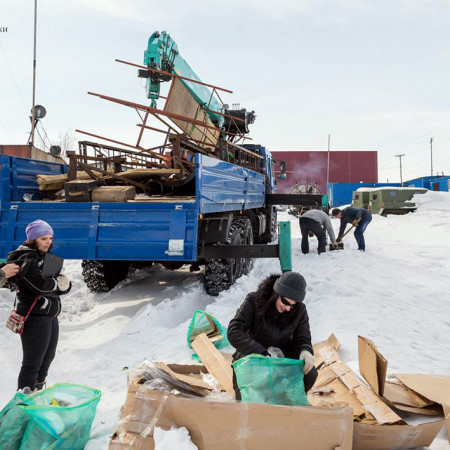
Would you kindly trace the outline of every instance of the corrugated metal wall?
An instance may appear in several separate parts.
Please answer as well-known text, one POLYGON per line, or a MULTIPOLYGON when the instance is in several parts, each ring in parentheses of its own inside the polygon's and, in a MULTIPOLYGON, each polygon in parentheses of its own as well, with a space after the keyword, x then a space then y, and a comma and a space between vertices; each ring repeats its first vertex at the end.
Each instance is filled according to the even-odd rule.
MULTIPOLYGON (((327 160, 328 152, 324 151, 274 151, 273 156, 278 161, 285 160, 287 167, 287 180, 277 181, 278 193, 289 193, 296 183, 301 184, 317 184, 322 193, 326 193, 327 169, 327 160)), ((377 151, 334 151, 330 153, 329 183, 336 183, 378 183, 378 174, 377 151)), ((277 174, 279 171, 279 165, 274 167, 277 174)))

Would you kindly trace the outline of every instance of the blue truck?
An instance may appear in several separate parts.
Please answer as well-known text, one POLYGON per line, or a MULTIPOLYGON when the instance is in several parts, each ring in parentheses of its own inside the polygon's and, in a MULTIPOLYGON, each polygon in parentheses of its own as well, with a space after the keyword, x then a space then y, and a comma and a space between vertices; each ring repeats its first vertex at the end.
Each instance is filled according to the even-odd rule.
POLYGON ((275 256, 264 252, 264 245, 272 241, 276 234, 276 209, 267 196, 275 192, 274 161, 269 151, 262 146, 252 146, 251 151, 261 155, 260 172, 198 153, 194 159, 194 196, 172 196, 170 200, 146 202, 74 202, 45 200, 48 194, 37 187, 36 174, 58 175, 68 173, 67 164, 42 161, 10 155, 0 155, 0 199, 1 203, 0 230, 0 258, 6 258, 9 252, 24 242, 26 225, 37 218, 50 222, 55 232, 54 253, 66 259, 82 260, 83 277, 91 291, 108 291, 127 276, 131 266, 157 262, 170 269, 176 269, 187 263, 197 267, 201 264, 205 265, 204 285, 207 292, 213 296, 232 285, 237 278, 251 269, 253 256, 275 256), (227 246, 242 246, 243 251, 233 258, 223 249, 227 246))

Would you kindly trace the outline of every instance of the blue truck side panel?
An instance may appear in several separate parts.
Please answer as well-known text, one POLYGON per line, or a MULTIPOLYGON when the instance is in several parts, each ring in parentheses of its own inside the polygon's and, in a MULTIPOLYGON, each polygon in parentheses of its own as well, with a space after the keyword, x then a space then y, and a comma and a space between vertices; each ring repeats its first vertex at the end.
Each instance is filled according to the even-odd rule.
POLYGON ((45 196, 38 188, 35 174, 61 174, 67 171, 67 165, 1 155, 0 184, 1 211, 0 216, 0 258, 6 258, 7 254, 24 242, 26 225, 38 218, 49 222, 54 230, 54 253, 66 259, 158 261, 195 261, 197 256, 198 222, 200 214, 264 207, 264 175, 217 159, 198 154, 195 158, 196 166, 196 196, 191 200, 164 202, 91 203, 34 201, 45 196), (181 250, 170 248, 170 241, 184 242, 181 250), (25 193, 27 198, 32 197, 33 201, 24 201, 25 193))
POLYGON ((67 173, 67 165, 63 164, 47 162, 11 156, 2 155, 0 158, 1 169, 0 198, 2 202, 18 201, 21 202, 25 193, 31 195, 33 200, 45 199, 46 193, 39 190, 36 180, 36 174, 57 175, 67 173))
POLYGON ((50 223, 54 230, 54 253, 68 259, 113 260, 194 261, 196 257, 198 215, 195 202, 165 203, 77 203, 27 202, 18 204, 11 204, 9 209, 2 207, 0 237, 0 257, 5 258, 8 252, 24 242, 26 225, 37 218, 44 220, 50 223), (184 252, 180 255, 167 255, 169 239, 184 239, 184 252))
POLYGON ((203 155, 196 154, 196 197, 199 203, 199 210, 201 214, 217 212, 234 211, 264 207, 265 201, 264 175, 237 165, 236 165, 203 155))

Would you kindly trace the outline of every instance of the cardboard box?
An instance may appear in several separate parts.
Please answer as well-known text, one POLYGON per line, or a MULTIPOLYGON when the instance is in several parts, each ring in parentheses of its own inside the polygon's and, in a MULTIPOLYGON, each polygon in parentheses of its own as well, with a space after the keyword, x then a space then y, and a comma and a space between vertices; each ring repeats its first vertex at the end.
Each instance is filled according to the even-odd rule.
MULTIPOLYGON (((200 449, 228 450, 238 448, 261 450, 280 448, 286 450, 302 448, 315 449, 351 449, 353 433, 353 410, 348 407, 295 407, 272 405, 252 404, 237 402, 210 401, 203 399, 182 398, 150 390, 133 381, 129 386, 129 390, 119 426, 110 443, 110 450, 129 448, 152 448, 150 443, 154 425, 167 430, 172 426, 185 427, 189 430, 192 441, 200 449)), ((205 368, 201 366, 175 366, 169 365, 170 369, 178 373, 197 373, 205 368)))
POLYGON ((383 400, 390 405, 400 410, 427 415, 440 415, 440 411, 436 408, 437 404, 441 405, 444 413, 444 420, 438 420, 434 422, 415 425, 404 424, 395 426, 371 428, 363 424, 355 423, 354 432, 354 448, 367 449, 426 447, 430 445, 442 428, 445 422, 450 439, 450 377, 446 376, 416 375, 396 374, 397 382, 385 382, 388 362, 380 353, 373 342, 368 339, 358 336, 359 362, 361 372, 368 383, 378 384, 384 392, 383 400))
MULTIPOLYGON (((414 425, 407 425, 397 413, 388 406, 394 404, 380 396, 356 374, 342 362, 337 351, 340 345, 335 336, 331 335, 328 339, 314 345, 316 367, 320 375, 314 387, 307 395, 312 406, 298 407, 217 401, 204 398, 183 398, 164 394, 146 388, 135 381, 131 382, 120 422, 110 444, 110 449, 115 450, 127 448, 142 449, 153 449, 152 435, 155 426, 168 430, 172 426, 187 428, 195 445, 200 449, 214 449, 221 450, 239 448, 261 450, 279 448, 284 450, 304 448, 311 449, 394 449, 429 446, 443 427, 444 420, 414 425)), ((397 387, 391 388, 391 382, 383 383, 382 375, 387 369, 387 361, 378 351, 372 341, 361 337, 359 341, 362 371, 378 390, 383 388, 386 396, 395 388, 395 400, 413 404, 412 408, 427 410, 441 405, 446 415, 447 427, 450 423, 450 377, 435 377, 423 375, 398 375, 397 387)), ((203 366, 169 365, 171 371, 180 379, 186 382, 206 371, 203 366)))

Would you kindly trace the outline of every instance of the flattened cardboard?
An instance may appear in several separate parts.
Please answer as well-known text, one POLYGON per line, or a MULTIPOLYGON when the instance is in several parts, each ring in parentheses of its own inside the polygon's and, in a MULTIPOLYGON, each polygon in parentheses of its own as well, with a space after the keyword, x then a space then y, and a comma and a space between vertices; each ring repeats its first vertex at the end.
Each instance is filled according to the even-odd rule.
POLYGON ((443 407, 449 442, 450 442, 450 376, 423 375, 417 374, 395 374, 395 376, 409 388, 426 398, 439 404, 443 407))
POLYGON ((192 342, 192 347, 199 357, 200 359, 207 369, 209 373, 213 375, 219 382, 221 384, 222 390, 234 394, 234 390, 232 380, 232 368, 222 355, 208 338, 205 334, 201 334, 192 342))
POLYGON ((393 449, 428 447, 433 441, 443 426, 443 420, 438 422, 426 423, 414 426, 410 425, 394 425, 384 426, 370 425, 359 423, 354 423, 354 429, 353 450, 370 450, 393 449))
POLYGON ((388 363, 386 359, 381 354, 376 347, 373 341, 361 336, 358 336, 358 343, 359 365, 360 373, 378 395, 383 396, 388 363))
POLYGON ((143 386, 131 383, 120 425, 110 444, 110 449, 118 450, 125 448, 145 448, 130 444, 134 437, 138 437, 150 422, 162 401, 166 398, 165 404, 155 425, 167 430, 172 426, 187 428, 194 444, 201 450, 227 450, 237 448, 243 448, 251 450, 272 450, 277 447, 286 450, 305 448, 312 450, 333 449, 339 448, 343 450, 351 449, 353 432, 353 413, 350 407, 329 408, 310 407, 297 407, 230 402, 207 401, 200 399, 190 399, 166 396, 158 392, 147 389, 143 386), (144 412, 144 407, 148 414, 139 426, 131 420, 126 420, 125 412, 134 409, 136 417, 139 410, 144 412), (129 447, 122 446, 122 438, 129 447))
POLYGON ((164 363, 160 362, 154 363, 156 367, 164 371, 169 375, 174 378, 189 384, 194 387, 201 388, 199 389, 213 390, 213 387, 206 383, 200 378, 194 377, 189 375, 181 374, 175 372, 169 367, 164 363))
POLYGON ((406 406, 414 408, 425 408, 435 403, 418 394, 400 382, 386 381, 385 388, 384 397, 389 401, 397 406, 398 405, 406 406))
POLYGON ((341 359, 337 351, 340 347, 340 343, 334 334, 331 334, 327 340, 317 343, 313 345, 315 360, 315 367, 318 369, 324 365, 328 365, 341 359))

